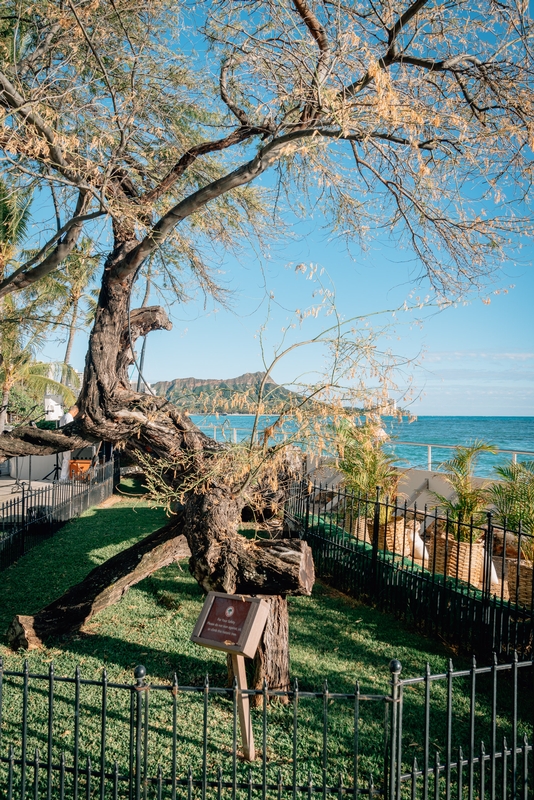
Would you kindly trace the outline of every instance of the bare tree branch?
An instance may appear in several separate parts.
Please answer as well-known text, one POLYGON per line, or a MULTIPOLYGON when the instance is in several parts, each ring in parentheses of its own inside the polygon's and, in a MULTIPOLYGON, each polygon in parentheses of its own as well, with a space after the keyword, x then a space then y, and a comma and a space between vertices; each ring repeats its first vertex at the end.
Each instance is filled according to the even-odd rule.
POLYGON ((80 192, 75 214, 35 256, 10 275, 0 282, 0 298, 12 292, 26 288, 52 272, 68 257, 74 248, 81 234, 86 221, 97 218, 104 213, 100 211, 85 215, 82 213, 89 200, 87 192, 80 192), (55 243, 64 235, 64 237, 52 252, 32 269, 28 269, 55 243))
POLYGON ((46 27, 49 28, 48 29, 45 35, 33 51, 19 61, 17 65, 17 73, 22 74, 25 70, 32 69, 49 50, 56 34, 62 29, 59 23, 55 23, 46 27))
POLYGON ((293 0, 293 5, 304 22, 310 33, 317 43, 321 53, 326 53, 329 49, 328 39, 324 28, 308 5, 305 0, 293 0))
POLYGON ((321 105, 321 86, 326 76, 330 59, 330 47, 326 33, 324 28, 306 2, 306 0, 293 0, 293 4, 299 15, 305 24, 314 40, 316 41, 320 52, 315 69, 312 83, 313 89, 312 94, 307 101, 302 111, 300 119, 303 125, 308 125, 317 118, 317 114, 321 105))
POLYGON ((221 98, 232 113, 238 120, 243 127, 251 127, 245 111, 240 108, 231 99, 228 92, 227 83, 227 75, 229 70, 233 63, 234 58, 231 56, 223 60, 220 73, 219 86, 221 98))
POLYGON ((72 168, 72 165, 57 142, 57 138, 55 132, 33 108, 33 104, 27 102, 14 86, 5 74, 0 73, 0 103, 10 109, 23 119, 25 123, 34 128, 41 137, 46 141, 52 165, 64 175, 75 185, 79 185, 83 182, 80 174, 72 168))
POLYGON ((388 44, 393 56, 393 48, 398 36, 409 23, 430 0, 417 0, 405 10, 390 29, 388 33, 388 44))
POLYGON ((240 127, 223 139, 207 142, 194 146, 184 153, 176 164, 167 174, 156 187, 144 194, 140 200, 144 203, 153 202, 161 197, 172 187, 199 156, 224 150, 244 141, 259 134, 265 133, 265 129, 250 127, 240 127))

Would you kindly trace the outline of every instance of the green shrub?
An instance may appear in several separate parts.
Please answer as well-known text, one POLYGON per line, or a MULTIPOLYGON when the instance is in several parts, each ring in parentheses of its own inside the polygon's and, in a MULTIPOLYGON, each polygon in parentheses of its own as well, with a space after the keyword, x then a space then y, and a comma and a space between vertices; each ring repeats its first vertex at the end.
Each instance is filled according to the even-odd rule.
MULTIPOLYGON (((504 465, 496 467, 495 470, 500 482, 492 485, 487 491, 488 499, 495 508, 495 519, 497 523, 510 530, 516 532, 520 531, 534 537, 534 461, 515 463, 511 461, 504 465)), ((531 539, 525 539, 522 543, 522 547, 530 559, 534 556, 534 547, 531 539)))
POLYGON ((478 456, 483 452, 496 453, 496 446, 477 440, 470 446, 457 446, 453 458, 441 464, 440 469, 444 470, 447 483, 454 489, 453 497, 447 497, 436 492, 432 493, 437 502, 435 507, 446 513, 451 521, 459 524, 451 526, 451 530, 460 541, 469 541, 471 537, 469 522, 478 525, 485 521, 488 501, 488 494, 487 487, 476 485, 473 480, 474 470, 478 456))

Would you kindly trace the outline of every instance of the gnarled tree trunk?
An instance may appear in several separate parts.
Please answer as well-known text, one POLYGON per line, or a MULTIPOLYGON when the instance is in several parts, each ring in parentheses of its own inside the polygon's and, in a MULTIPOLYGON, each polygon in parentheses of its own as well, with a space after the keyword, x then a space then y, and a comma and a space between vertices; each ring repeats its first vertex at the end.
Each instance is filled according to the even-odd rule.
MULTIPOLYGON (((269 616, 262 639, 254 660, 254 670, 251 688, 259 690, 263 689, 264 681, 268 688, 285 691, 290 689, 289 635, 289 620, 287 600, 284 596, 274 596, 269 598, 270 608, 269 616)), ((258 706, 262 705, 262 698, 256 695, 253 699, 253 705, 258 706)), ((287 698, 281 698, 281 702, 288 703, 287 698)))
POLYGON ((20 430, 0 441, 0 451, 7 455, 50 453, 79 447, 85 441, 105 440, 122 447, 130 454, 147 453, 156 458, 175 459, 185 452, 184 471, 198 475, 200 488, 188 493, 180 520, 174 533, 169 525, 97 568, 80 584, 30 619, 19 616, 13 622, 11 634, 13 646, 35 646, 46 637, 75 629, 101 608, 119 599, 126 588, 175 558, 184 547, 178 540, 171 545, 172 537, 184 535, 191 551, 190 570, 204 590, 272 596, 272 613, 257 660, 255 684, 259 685, 265 677, 272 688, 288 688, 289 673, 286 596, 290 594, 311 594, 314 578, 313 562, 309 546, 299 540, 251 541, 238 534, 238 525, 245 499, 230 477, 212 482, 202 477, 210 475, 210 462, 226 447, 206 437, 187 416, 163 398, 132 392, 127 371, 133 359, 132 349, 137 338, 157 329, 171 328, 165 312, 160 307, 147 307, 129 311, 132 276, 119 281, 120 270, 114 269, 136 245, 136 241, 125 241, 107 259, 100 297, 86 361, 83 387, 78 403, 80 411, 74 422, 59 431, 20 430), (141 562, 136 566, 135 559, 141 553, 141 562))

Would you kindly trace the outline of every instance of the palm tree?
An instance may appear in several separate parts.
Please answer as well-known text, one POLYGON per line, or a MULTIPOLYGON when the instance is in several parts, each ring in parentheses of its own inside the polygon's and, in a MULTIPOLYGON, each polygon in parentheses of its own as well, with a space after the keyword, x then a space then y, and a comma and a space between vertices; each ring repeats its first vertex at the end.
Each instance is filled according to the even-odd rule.
MULTIPOLYGON (((92 294, 87 291, 100 265, 100 256, 91 254, 92 241, 85 237, 66 261, 63 269, 56 276, 58 295, 57 303, 59 310, 55 324, 66 323, 68 328, 67 344, 63 361, 65 365, 69 365, 74 341, 81 312, 84 304, 90 307, 93 302, 92 294)), ((62 379, 65 383, 67 373, 64 371, 62 379)))
MULTIPOLYGON (((501 481, 492 485, 488 490, 488 497, 496 511, 496 521, 508 529, 516 532, 520 530, 530 536, 534 536, 534 461, 519 462, 515 463, 511 461, 504 465, 495 467, 495 471, 501 481)), ((529 550, 533 550, 531 537, 528 541, 529 550)))
MULTIPOLYGON (((1 394, 0 419, 0 434, 5 430, 10 394, 15 386, 22 388, 39 403, 46 392, 52 390, 70 404, 76 400, 73 392, 52 377, 53 365, 35 360, 35 354, 41 344, 46 325, 45 320, 31 321, 35 310, 50 306, 57 297, 57 288, 51 285, 40 289, 38 295, 24 294, 23 299, 29 304, 24 307, 18 306, 12 298, 5 298, 0 304, 0 390, 1 394)), ((32 195, 32 187, 8 189, 5 183, 0 180, 0 280, 4 277, 9 266, 16 266, 16 258, 28 233, 32 195)))
POLYGON ((397 494, 398 486, 402 473, 395 467, 396 457, 384 451, 384 432, 379 425, 368 422, 360 426, 343 419, 334 429, 336 446, 340 455, 339 468, 344 475, 346 486, 351 489, 358 498, 375 498, 377 488, 379 488, 379 499, 393 501, 397 494))
POLYGON ((32 196, 31 188, 17 189, 9 192, 4 182, 0 180, 0 281, 5 275, 6 268, 25 239, 27 234, 30 216, 30 208, 32 196))
MULTIPOLYGON (((483 522, 488 501, 487 487, 476 485, 473 480, 476 461, 482 452, 496 453, 496 446, 477 440, 473 444, 466 446, 456 446, 454 457, 440 465, 440 469, 445 472, 444 478, 454 491, 452 498, 435 492, 431 492, 438 502, 437 507, 445 511, 451 521, 468 524, 472 518, 474 524, 483 522)), ((461 530, 460 537, 464 534, 461 530)))
MULTIPOLYGON (((23 309, 17 308, 11 296, 4 300, 3 317, 1 324, 2 335, 0 359, 0 389, 2 397, 0 409, 0 433, 4 432, 7 419, 7 413, 11 390, 16 386, 22 387, 40 403, 46 393, 52 391, 60 396, 69 405, 75 401, 75 396, 72 390, 53 377, 54 370, 65 369, 65 365, 60 365, 36 361, 35 355, 43 341, 43 335, 46 330, 46 323, 27 325, 22 314, 23 309)), ((68 369, 69 378, 76 387, 79 379, 73 369, 68 369)))

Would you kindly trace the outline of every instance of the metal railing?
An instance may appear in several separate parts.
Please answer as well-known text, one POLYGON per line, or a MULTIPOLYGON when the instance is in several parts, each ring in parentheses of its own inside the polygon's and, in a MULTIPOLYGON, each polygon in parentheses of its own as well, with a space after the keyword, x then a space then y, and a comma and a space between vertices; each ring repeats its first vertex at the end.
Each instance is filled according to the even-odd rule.
MULTIPOLYGON (((198 427, 201 431, 215 440, 220 442, 237 443, 249 439, 251 435, 251 428, 243 428, 231 426, 228 421, 220 423, 199 423, 198 427)), ((426 462, 424 466, 428 471, 434 471, 439 468, 439 463, 435 463, 434 450, 454 451, 458 445, 444 444, 433 442, 417 442, 400 440, 393 438, 386 442, 387 449, 396 455, 396 447, 409 447, 426 449, 426 462)), ((511 457, 512 462, 516 463, 519 456, 525 456, 530 460, 534 460, 534 451, 516 448, 516 449, 499 448, 489 455, 493 457, 503 456, 511 457)), ((287 440, 291 434, 286 430, 271 437, 272 441, 279 443, 287 440)), ((256 440, 261 439, 262 427, 256 432, 256 440)), ((409 459, 409 466, 414 467, 417 459, 409 459)), ((399 461, 406 460, 399 455, 399 461)), ((422 464, 417 468, 423 468, 422 464)))
POLYGON ((85 474, 83 480, 73 480, 66 482, 55 482, 37 489, 29 489, 22 483, 20 496, 9 500, 0 505, 0 571, 11 565, 34 546, 53 534, 68 521, 109 497, 120 480, 120 465, 117 457, 113 460, 93 468, 85 474))
MULTIPOLYGON (((404 441, 394 439, 387 443, 394 452, 396 445, 413 447, 426 448, 427 452, 427 461, 426 466, 428 471, 432 471, 433 455, 433 449, 446 450, 456 450, 457 445, 451 445, 435 443, 427 443, 404 441)), ((517 456, 520 455, 528 456, 534 460, 534 452, 528 450, 499 448, 494 451, 494 455, 504 454, 511 457, 512 463, 517 463, 517 456)))
POLYGON ((246 691, 262 705, 252 710, 252 723, 261 752, 254 763, 245 762, 239 749, 237 685, 229 688, 211 687, 207 676, 203 686, 181 686, 175 676, 171 684, 148 683, 144 666, 135 668, 133 683, 113 682, 104 670, 100 678, 83 678, 79 667, 73 677, 57 677, 52 663, 43 674, 30 672, 27 660, 21 671, 3 670, 0 658, 0 796, 6 800, 111 800, 194 799, 263 800, 378 797, 386 799, 445 797, 526 800, 532 791, 532 714, 522 697, 534 678, 532 660, 479 667, 474 661, 468 669, 454 670, 452 662, 443 673, 432 674, 429 665, 421 676, 402 678, 400 661, 389 662, 389 689, 386 670, 382 670, 384 692, 366 692, 357 680, 349 692, 331 691, 327 682, 318 690, 300 688, 297 682, 287 691, 272 691, 264 684, 263 689, 246 691))
POLYGON ((424 508, 357 497, 347 490, 303 482, 292 485, 285 513, 286 525, 311 544, 317 573, 338 589, 376 604, 381 609, 412 621, 427 634, 445 640, 465 651, 487 657, 493 651, 505 656, 516 650, 524 657, 530 656, 534 634, 534 585, 533 576, 534 536, 520 531, 516 533, 494 524, 491 514, 487 514, 484 525, 454 520, 424 508))

